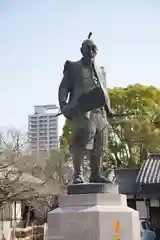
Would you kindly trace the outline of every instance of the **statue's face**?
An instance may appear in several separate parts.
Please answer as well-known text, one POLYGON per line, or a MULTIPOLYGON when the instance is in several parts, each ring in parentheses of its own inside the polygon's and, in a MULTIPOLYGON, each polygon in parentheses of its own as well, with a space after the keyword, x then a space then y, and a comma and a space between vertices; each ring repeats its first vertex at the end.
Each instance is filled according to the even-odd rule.
POLYGON ((94 41, 88 40, 87 40, 83 42, 81 50, 83 57, 86 58, 90 60, 94 60, 97 54, 98 50, 96 46, 93 42, 94 41))

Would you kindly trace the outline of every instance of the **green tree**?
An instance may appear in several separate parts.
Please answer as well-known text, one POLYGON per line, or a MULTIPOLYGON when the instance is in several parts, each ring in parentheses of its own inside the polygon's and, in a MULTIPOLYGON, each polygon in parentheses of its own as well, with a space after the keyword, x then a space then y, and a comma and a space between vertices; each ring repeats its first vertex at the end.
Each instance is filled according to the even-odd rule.
POLYGON ((71 121, 67 119, 65 122, 65 124, 63 128, 63 133, 61 137, 60 138, 60 145, 63 150, 67 151, 69 143, 70 143, 72 134, 72 123, 71 121))
MULTIPOLYGON (((152 86, 146 86, 138 84, 134 85, 130 85, 125 88, 116 87, 109 90, 112 108, 115 113, 133 113, 134 111, 134 116, 123 117, 122 119, 109 120, 109 147, 108 151, 104 156, 104 161, 108 166, 113 165, 117 167, 134 167, 140 164, 141 160, 142 160, 146 157, 146 153, 150 151, 159 151, 160 145, 160 120, 160 90, 152 86)), ((72 130, 71 122, 67 120, 64 129, 63 134, 61 138, 61 146, 67 148, 68 144, 70 141, 72 130)))

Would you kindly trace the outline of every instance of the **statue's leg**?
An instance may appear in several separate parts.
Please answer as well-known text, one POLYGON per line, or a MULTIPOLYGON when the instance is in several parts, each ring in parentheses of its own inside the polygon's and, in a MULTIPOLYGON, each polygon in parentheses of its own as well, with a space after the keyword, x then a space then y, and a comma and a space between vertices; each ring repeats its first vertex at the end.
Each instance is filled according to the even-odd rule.
POLYGON ((107 127, 105 128, 106 123, 105 119, 106 119, 104 116, 99 113, 96 116, 96 124, 97 130, 94 139, 94 145, 93 149, 90 153, 90 161, 91 171, 90 182, 108 183, 111 182, 101 175, 100 168, 101 161, 103 153, 107 149, 108 137, 108 131, 107 127))
POLYGON ((83 183, 84 182, 83 175, 83 169, 82 167, 84 158, 84 154, 82 150, 83 149, 79 149, 73 148, 72 153, 73 151, 73 163, 74 169, 73 184, 83 183))
POLYGON ((76 119, 73 121, 72 128, 72 153, 74 169, 73 183, 75 184, 82 183, 84 182, 83 175, 83 168, 84 154, 86 145, 88 138, 88 120, 83 118, 84 117, 80 117, 76 119))
POLYGON ((90 182, 95 182, 99 181, 100 171, 101 155, 102 155, 101 150, 99 147, 100 147, 101 135, 100 133, 96 132, 94 139, 94 146, 92 150, 90 152, 90 167, 91 169, 90 182))

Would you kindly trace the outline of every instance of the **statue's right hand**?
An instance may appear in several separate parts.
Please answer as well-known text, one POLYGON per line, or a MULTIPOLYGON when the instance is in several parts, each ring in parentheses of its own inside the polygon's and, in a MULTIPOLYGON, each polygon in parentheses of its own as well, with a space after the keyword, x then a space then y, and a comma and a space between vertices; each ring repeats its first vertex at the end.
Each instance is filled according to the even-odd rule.
POLYGON ((70 115, 70 109, 67 103, 66 104, 65 103, 61 109, 62 114, 67 118, 71 118, 69 117, 70 115))
POLYGON ((75 108, 72 108, 68 105, 70 104, 65 103, 67 104, 64 104, 61 110, 62 113, 66 118, 71 119, 76 116, 77 116, 78 112, 78 109, 74 107, 75 108))

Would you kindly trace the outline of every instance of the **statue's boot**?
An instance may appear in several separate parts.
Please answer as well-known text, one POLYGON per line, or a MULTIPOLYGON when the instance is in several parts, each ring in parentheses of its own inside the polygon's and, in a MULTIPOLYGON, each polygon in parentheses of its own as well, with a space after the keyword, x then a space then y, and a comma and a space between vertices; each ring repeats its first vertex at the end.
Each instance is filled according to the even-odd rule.
POLYGON ((99 158, 96 154, 92 153, 91 152, 90 159, 90 165, 91 169, 90 182, 93 183, 111 183, 111 181, 110 181, 106 178, 100 174, 100 156, 99 158))
POLYGON ((73 184, 79 184, 84 183, 84 179, 83 179, 82 175, 74 175, 73 182, 73 184))
POLYGON ((84 183, 83 175, 82 166, 83 156, 82 158, 80 157, 75 156, 77 157, 73 157, 74 170, 73 183, 73 184, 77 184, 84 183))

